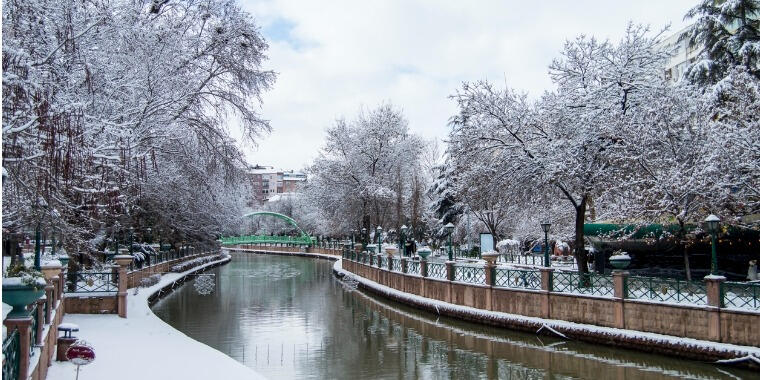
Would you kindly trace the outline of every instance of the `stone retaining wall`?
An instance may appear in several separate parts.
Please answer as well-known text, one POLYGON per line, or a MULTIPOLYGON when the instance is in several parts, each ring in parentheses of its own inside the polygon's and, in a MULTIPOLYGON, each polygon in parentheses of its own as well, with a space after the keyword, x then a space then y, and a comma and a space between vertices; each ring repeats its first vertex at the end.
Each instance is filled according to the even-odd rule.
POLYGON ((343 259, 343 269, 387 287, 408 293, 463 306, 525 316, 567 321, 590 325, 618 328, 756 347, 760 346, 760 334, 757 329, 760 324, 760 312, 740 311, 707 306, 693 306, 623 299, 611 297, 599 297, 539 290, 529 290, 495 287, 427 278, 395 272, 343 259))

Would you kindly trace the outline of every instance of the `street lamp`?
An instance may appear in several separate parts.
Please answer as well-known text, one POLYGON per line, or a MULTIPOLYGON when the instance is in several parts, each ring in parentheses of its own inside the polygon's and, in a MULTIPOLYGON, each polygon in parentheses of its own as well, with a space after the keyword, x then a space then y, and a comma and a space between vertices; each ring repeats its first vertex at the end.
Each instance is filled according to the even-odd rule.
POLYGON ((351 250, 354 251, 355 251, 355 237, 356 229, 351 229, 351 250))
POLYGON ((378 249, 377 253, 380 254, 382 251, 382 228, 381 226, 377 226, 376 230, 378 245, 377 249, 378 249))
POLYGON ((550 222, 546 221, 545 221, 541 223, 541 226, 545 234, 544 256, 544 266, 546 267, 550 267, 549 251, 548 240, 548 234, 551 224, 550 222))
POLYGON ((444 226, 444 229, 448 236, 448 259, 449 261, 453 261, 452 239, 452 234, 455 227, 450 221, 449 223, 444 226))
POLYGON ((406 225, 402 225, 400 229, 401 235, 400 233, 399 246, 399 250, 402 254, 402 257, 405 257, 407 254, 405 246, 405 236, 408 230, 408 228, 406 225))
POLYGON ((716 241, 716 236, 720 223, 720 219, 716 215, 711 214, 704 220, 706 228, 711 235, 712 256, 711 261, 711 275, 717 275, 717 264, 716 241))
POLYGON ((368 245, 367 240, 367 230, 366 228, 362 228, 361 231, 363 244, 364 248, 362 249, 366 250, 366 246, 368 245))

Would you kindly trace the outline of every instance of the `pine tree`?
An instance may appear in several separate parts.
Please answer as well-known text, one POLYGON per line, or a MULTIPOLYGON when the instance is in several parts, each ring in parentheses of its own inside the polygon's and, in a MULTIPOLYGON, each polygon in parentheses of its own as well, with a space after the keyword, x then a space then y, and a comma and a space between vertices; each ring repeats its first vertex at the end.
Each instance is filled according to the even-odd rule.
POLYGON ((702 0, 699 4, 687 12, 686 18, 696 18, 696 22, 684 36, 689 39, 690 44, 704 47, 700 59, 689 68, 686 75, 692 82, 702 84, 713 84, 725 77, 731 67, 742 66, 754 76, 760 78, 760 68, 758 59, 760 55, 760 0, 702 0))

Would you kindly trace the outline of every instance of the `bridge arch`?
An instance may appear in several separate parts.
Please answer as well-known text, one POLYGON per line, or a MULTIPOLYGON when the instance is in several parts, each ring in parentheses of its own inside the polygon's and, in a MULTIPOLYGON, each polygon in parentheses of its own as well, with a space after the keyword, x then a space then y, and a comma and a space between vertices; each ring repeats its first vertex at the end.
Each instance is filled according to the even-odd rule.
POLYGON ((243 215, 242 218, 253 218, 261 216, 268 216, 277 218, 286 222, 297 230, 301 235, 296 237, 290 236, 251 235, 246 236, 224 237, 221 239, 223 244, 242 244, 265 243, 280 243, 296 245, 312 245, 312 240, 311 236, 301 229, 293 218, 283 214, 269 211, 258 211, 243 215))

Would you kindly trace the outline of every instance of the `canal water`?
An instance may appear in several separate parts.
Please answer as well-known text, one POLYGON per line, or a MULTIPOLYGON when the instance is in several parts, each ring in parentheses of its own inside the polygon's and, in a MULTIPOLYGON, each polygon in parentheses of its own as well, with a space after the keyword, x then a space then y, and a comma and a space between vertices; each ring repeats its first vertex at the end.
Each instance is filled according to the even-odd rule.
POLYGON ((464 322, 421 311, 358 291, 335 278, 332 273, 333 261, 274 255, 234 254, 231 263, 206 272, 214 275, 215 287, 211 294, 201 295, 191 280, 152 307, 154 313, 179 331, 224 353, 271 379, 365 379, 374 378, 471 379, 645 379, 690 378, 721 379, 752 378, 756 373, 701 363, 553 338, 464 322))

